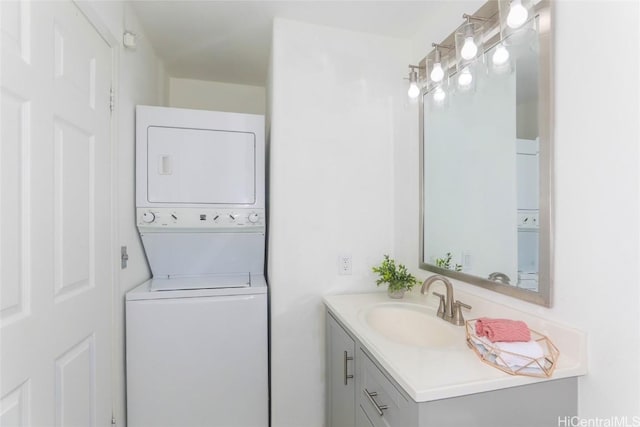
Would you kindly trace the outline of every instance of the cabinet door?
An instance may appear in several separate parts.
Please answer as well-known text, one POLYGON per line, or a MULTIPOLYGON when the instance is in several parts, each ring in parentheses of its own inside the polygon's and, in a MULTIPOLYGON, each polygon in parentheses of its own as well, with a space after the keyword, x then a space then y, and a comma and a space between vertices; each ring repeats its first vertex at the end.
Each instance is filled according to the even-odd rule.
POLYGON ((358 405, 357 409, 356 422, 356 427, 375 427, 374 425, 367 415, 362 407, 363 406, 358 405))
POLYGON ((344 330, 328 312, 326 317, 327 351, 327 427, 350 427, 355 425, 355 388, 353 376, 354 366, 355 342, 344 330))

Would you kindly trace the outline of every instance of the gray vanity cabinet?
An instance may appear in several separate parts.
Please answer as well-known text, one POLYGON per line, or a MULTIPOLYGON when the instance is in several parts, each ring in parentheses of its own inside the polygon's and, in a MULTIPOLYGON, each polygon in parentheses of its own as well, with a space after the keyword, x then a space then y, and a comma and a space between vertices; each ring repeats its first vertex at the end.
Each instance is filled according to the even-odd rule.
POLYGON ((569 419, 577 414, 577 378, 560 379, 527 385, 426 402, 417 403, 404 393, 401 389, 374 361, 363 348, 359 348, 356 362, 359 379, 356 404, 361 406, 366 417, 360 417, 359 421, 365 419, 370 423, 357 424, 357 427, 534 427, 557 426, 560 419, 569 419))
POLYGON ((326 320, 326 336, 327 408, 327 427, 353 427, 355 423, 355 383, 354 379, 356 342, 335 319, 327 311, 326 320))
MULTIPOLYGON (((534 427, 557 426, 560 419, 568 420, 577 414, 577 378, 573 377, 547 381, 526 385, 419 403, 415 402, 376 361, 360 343, 347 332, 327 310, 327 427, 436 427, 534 427), (353 379, 348 376, 355 372, 353 379), (356 360, 349 360, 350 355, 356 360)), ((446 360, 442 367, 446 370, 446 360)))

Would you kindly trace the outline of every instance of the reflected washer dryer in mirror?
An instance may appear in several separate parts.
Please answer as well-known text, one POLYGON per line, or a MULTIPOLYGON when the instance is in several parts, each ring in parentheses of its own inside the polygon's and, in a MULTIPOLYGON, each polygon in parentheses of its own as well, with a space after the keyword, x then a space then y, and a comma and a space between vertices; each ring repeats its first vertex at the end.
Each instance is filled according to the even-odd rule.
POLYGON ((126 295, 127 408, 130 427, 203 425, 212 426, 268 426, 268 362, 267 285, 264 276, 265 236, 265 171, 264 116, 145 106, 137 106, 136 114, 136 222, 153 277, 126 295))

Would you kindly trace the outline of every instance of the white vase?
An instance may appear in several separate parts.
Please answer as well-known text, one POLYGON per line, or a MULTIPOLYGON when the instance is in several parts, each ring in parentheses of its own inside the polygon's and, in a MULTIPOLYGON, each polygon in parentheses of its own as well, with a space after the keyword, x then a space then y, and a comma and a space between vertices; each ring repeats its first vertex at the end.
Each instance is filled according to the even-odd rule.
POLYGON ((387 292, 389 297, 393 299, 399 299, 403 298, 404 295, 406 290, 405 289, 399 290, 392 290, 388 288, 387 292))

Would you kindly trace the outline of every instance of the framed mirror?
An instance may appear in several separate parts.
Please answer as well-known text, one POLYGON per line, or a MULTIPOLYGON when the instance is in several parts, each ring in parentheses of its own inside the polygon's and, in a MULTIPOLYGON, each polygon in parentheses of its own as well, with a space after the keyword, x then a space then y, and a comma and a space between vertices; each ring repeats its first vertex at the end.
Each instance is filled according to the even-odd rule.
MULTIPOLYGON (((427 85, 422 93, 420 107, 420 268, 540 305, 551 306, 553 274, 553 166, 551 14, 550 3, 543 1, 532 7, 532 16, 523 30, 510 33, 501 30, 501 21, 498 17, 498 2, 490 1, 472 16, 485 17, 483 55, 463 69, 455 55, 446 67, 446 77, 437 85, 427 85), (506 66, 496 69, 496 57, 504 58, 504 46, 508 51, 506 66), (462 88, 460 81, 468 82, 467 69, 473 73, 473 83, 462 88)), ((455 44, 455 31, 441 45, 455 44)), ((431 60, 428 55, 422 63, 427 71, 431 60)))

